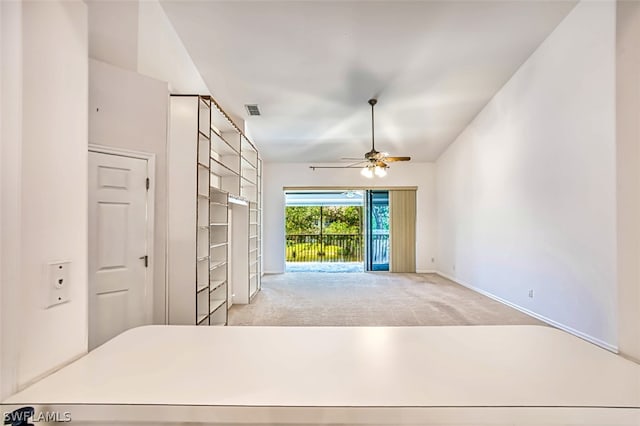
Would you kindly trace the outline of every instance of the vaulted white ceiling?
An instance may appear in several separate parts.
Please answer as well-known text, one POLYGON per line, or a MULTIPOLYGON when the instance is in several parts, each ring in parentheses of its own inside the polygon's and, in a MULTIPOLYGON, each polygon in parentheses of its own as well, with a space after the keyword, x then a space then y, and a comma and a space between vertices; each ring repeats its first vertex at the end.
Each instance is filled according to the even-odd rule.
POLYGON ((410 155, 417 161, 434 161, 575 5, 575 1, 415 1, 411 2, 391 1, 162 1, 162 5, 212 93, 229 112, 245 119, 251 135, 266 161, 332 162, 344 157, 359 157, 370 148, 370 108, 366 101, 373 96, 380 100, 376 108, 376 149, 396 155, 410 155), (261 117, 248 117, 243 104, 259 104, 262 113, 261 117))

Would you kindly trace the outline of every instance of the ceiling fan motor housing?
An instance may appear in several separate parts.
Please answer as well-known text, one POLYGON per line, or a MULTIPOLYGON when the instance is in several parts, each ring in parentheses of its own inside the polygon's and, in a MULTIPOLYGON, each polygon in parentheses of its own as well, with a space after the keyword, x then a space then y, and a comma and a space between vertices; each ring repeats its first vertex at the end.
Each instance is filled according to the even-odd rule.
POLYGON ((380 155, 380 153, 374 149, 373 149, 365 154, 365 159, 371 160, 378 159, 380 155))

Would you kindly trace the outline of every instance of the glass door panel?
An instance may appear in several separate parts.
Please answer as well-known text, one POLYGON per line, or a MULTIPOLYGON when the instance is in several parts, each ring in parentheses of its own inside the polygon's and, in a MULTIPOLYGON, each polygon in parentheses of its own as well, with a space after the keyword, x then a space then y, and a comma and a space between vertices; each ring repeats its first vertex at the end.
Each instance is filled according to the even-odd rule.
POLYGON ((368 190, 366 198, 367 221, 366 238, 366 267, 367 271, 389 271, 389 195, 388 191, 368 190))

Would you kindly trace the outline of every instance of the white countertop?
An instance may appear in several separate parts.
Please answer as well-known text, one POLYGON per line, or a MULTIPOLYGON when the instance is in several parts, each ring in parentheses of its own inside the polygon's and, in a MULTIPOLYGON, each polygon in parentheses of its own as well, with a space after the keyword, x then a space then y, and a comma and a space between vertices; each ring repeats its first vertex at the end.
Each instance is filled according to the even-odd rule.
POLYGON ((407 407, 454 407, 566 407, 581 408, 614 407, 636 409, 640 406, 640 366, 559 330, 540 326, 396 327, 218 327, 150 326, 127 331, 77 361, 8 399, 4 404, 73 405, 142 405, 229 407, 407 407))

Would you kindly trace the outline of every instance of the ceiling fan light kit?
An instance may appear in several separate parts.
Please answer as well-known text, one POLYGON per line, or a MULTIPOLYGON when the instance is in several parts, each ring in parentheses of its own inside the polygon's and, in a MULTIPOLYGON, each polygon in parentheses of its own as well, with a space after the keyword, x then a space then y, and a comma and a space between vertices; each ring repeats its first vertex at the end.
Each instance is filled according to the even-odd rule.
POLYGON ((374 172, 376 176, 381 177, 381 178, 386 176, 387 174, 386 169, 378 166, 377 165, 374 169, 374 172))
POLYGON ((374 175, 381 178, 386 176, 387 175, 386 166, 384 167, 376 165, 368 165, 364 167, 363 167, 361 171, 361 175, 368 178, 372 178, 375 176, 374 175))
POLYGON ((361 175, 368 178, 372 178, 376 176, 381 178, 387 175, 388 162, 410 161, 411 157, 390 157, 388 153, 384 152, 379 152, 375 150, 375 134, 374 107, 377 103, 377 99, 371 99, 367 102, 371 105, 371 121, 372 143, 372 149, 364 155, 364 160, 358 162, 347 166, 309 166, 313 170, 320 168, 355 168, 364 163, 364 166, 361 171, 361 175))
POLYGON ((361 171, 361 175, 367 178, 372 178, 374 177, 374 173, 371 167, 364 167, 361 171))

